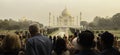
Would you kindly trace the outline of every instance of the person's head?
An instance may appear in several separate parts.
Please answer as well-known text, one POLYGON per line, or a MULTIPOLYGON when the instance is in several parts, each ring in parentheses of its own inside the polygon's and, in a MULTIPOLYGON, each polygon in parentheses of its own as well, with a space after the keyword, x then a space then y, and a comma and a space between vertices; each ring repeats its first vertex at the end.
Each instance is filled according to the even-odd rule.
POLYGON ((60 38, 59 37, 56 41, 55 47, 55 51, 57 54, 61 54, 62 52, 67 50, 66 45, 66 43, 64 39, 60 38))
POLYGON ((106 31, 105 33, 104 31, 104 33, 100 35, 101 45, 104 47, 112 47, 113 46, 114 38, 113 34, 110 33, 106 31))
POLYGON ((57 39, 61 38, 61 36, 57 36, 57 39))
POLYGON ((39 33, 39 25, 37 24, 33 24, 29 26, 29 31, 31 35, 31 36, 35 35, 39 33))
POLYGON ((65 36, 62 38, 65 40, 67 40, 67 37, 65 36))
POLYGON ((56 36, 55 37, 54 35, 53 40, 56 40, 56 36))
POLYGON ((74 36, 77 37, 77 32, 76 33, 75 31, 74 36))
POLYGON ((80 33, 77 41, 80 47, 81 48, 85 49, 89 49, 93 47, 94 41, 94 35, 91 31, 85 30, 87 31, 83 31, 80 33))
POLYGON ((52 36, 49 36, 49 39, 52 40, 52 36))
POLYGON ((10 33, 8 34, 7 34, 3 40, 2 48, 6 51, 15 51, 20 49, 21 48, 21 44, 19 36, 15 34, 10 33))
POLYGON ((19 35, 19 31, 15 31, 15 34, 19 35))
POLYGON ((49 36, 50 39, 52 39, 52 36, 49 36))

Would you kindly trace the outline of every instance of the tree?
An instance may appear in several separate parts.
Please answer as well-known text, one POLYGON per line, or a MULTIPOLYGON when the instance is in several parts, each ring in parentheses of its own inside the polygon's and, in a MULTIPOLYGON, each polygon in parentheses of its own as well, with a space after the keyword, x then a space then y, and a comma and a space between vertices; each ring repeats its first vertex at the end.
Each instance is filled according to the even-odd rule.
POLYGON ((39 27, 43 27, 43 24, 41 24, 37 22, 34 21, 34 22, 30 20, 24 21, 24 22, 12 20, 13 19, 3 19, 5 20, 0 20, 0 29, 7 30, 15 30, 24 29, 28 29, 29 25, 32 23, 37 23, 41 26, 39 27))
POLYGON ((86 21, 81 21, 81 23, 80 24, 84 27, 82 28, 86 29, 88 25, 88 22, 86 21))
POLYGON ((90 27, 95 27, 94 23, 92 22, 87 25, 90 27))
POLYGON ((112 18, 107 18, 109 17, 105 18, 97 16, 96 16, 93 21, 94 22, 89 23, 89 26, 96 29, 112 29, 114 24, 113 23, 111 19, 112 18))
POLYGON ((116 27, 119 27, 120 25, 120 13, 116 13, 118 14, 113 15, 112 19, 111 19, 116 27))

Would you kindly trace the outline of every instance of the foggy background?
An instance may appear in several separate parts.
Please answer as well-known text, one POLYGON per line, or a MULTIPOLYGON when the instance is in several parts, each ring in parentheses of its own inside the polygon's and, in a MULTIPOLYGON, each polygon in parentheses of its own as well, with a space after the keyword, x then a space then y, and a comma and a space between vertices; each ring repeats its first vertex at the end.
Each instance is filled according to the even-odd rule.
POLYGON ((56 17, 60 15, 61 15, 61 13, 65 7, 67 7, 73 17, 79 16, 80 12, 82 12, 82 20, 84 20, 90 22, 94 19, 95 16, 107 17, 105 16, 111 17, 116 13, 120 12, 120 0, 0 0, 0 19, 7 19, 12 18, 13 20, 17 20, 23 18, 21 17, 25 17, 29 20, 37 21, 45 25, 48 25, 48 19, 49 21, 48 17, 49 17, 48 15, 50 11, 52 14, 53 15, 56 17))

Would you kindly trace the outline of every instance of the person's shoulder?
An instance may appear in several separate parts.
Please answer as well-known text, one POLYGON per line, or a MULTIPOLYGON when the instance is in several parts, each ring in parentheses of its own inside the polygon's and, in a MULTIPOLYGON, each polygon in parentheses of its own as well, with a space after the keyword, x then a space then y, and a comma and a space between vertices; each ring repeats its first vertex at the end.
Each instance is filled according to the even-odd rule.
POLYGON ((38 36, 34 36, 28 39, 28 41, 31 41, 37 39, 45 38, 45 37, 41 35, 36 35, 38 36))
POLYGON ((42 36, 43 38, 48 39, 49 39, 48 36, 42 36))
POLYGON ((80 52, 74 55, 100 55, 94 52, 80 52))
POLYGON ((38 35, 36 36, 35 36, 31 38, 30 38, 26 41, 31 44, 36 43, 47 43, 47 44, 51 43, 50 39, 46 36, 38 35))
POLYGON ((120 55, 120 53, 118 49, 114 48, 113 47, 111 52, 113 52, 113 54, 120 55))
POLYGON ((53 44, 52 43, 48 37, 49 36, 45 36, 41 35, 38 37, 41 41, 42 42, 49 44, 53 44))
POLYGON ((79 52, 79 53, 74 54, 76 55, 85 55, 83 54, 79 52))
POLYGON ((30 38, 29 39, 28 37, 27 42, 30 42, 36 38, 32 37, 30 38))
POLYGON ((42 36, 37 37, 44 40, 45 41, 49 41, 51 40, 47 37, 49 36, 45 36, 41 35, 42 36))
POLYGON ((27 43, 31 43, 31 44, 36 40, 40 38, 37 38, 41 36, 34 36, 32 37, 28 39, 27 38, 27 43))
POLYGON ((109 48, 111 49, 104 50, 104 51, 99 54, 102 55, 110 55, 111 54, 120 55, 120 52, 118 50, 114 48, 109 48))
POLYGON ((14 51, 16 52, 4 52, 3 55, 18 55, 18 51, 14 51))

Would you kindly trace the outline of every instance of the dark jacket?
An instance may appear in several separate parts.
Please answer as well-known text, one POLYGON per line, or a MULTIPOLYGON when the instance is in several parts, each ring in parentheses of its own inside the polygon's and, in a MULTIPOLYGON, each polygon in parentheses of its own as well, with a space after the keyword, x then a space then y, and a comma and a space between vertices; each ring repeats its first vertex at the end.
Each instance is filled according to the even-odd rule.
POLYGON ((75 55, 97 55, 97 53, 96 53, 92 50, 85 50, 81 51, 77 54, 75 55))
POLYGON ((0 55, 18 55, 19 52, 17 51, 13 51, 15 52, 1 52, 0 55))
POLYGON ((35 36, 29 39, 28 40, 26 44, 26 55, 51 55, 52 49, 52 43, 49 38, 45 37, 47 36, 38 35, 36 36, 35 36))
POLYGON ((5 50, 1 49, 0 50, 0 55, 18 55, 19 54, 19 50, 18 49, 14 50, 8 50, 10 51, 3 49, 5 50))
POLYGON ((100 54, 101 55, 120 55, 120 52, 114 48, 112 46, 111 48, 107 48, 103 50, 100 54))
POLYGON ((6 52, 2 55, 18 55, 18 52, 6 52))

